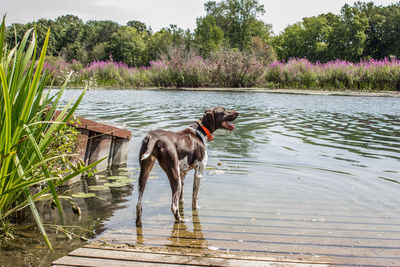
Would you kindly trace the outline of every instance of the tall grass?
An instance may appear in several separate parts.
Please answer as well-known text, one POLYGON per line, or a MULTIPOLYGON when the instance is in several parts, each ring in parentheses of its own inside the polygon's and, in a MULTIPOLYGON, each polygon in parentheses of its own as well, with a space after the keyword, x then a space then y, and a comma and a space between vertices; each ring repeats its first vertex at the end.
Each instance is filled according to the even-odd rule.
POLYGON ((11 221, 15 221, 17 212, 27 207, 31 210, 34 219, 47 245, 52 248, 35 203, 40 200, 50 200, 54 202, 59 212, 62 222, 64 222, 60 199, 56 191, 57 186, 92 167, 90 166, 77 168, 73 166, 74 171, 63 178, 58 177, 49 167, 49 163, 64 156, 53 152, 47 148, 55 138, 55 134, 64 128, 78 106, 86 90, 85 89, 75 102, 69 102, 64 108, 60 108, 60 99, 66 87, 67 78, 61 89, 55 94, 51 94, 50 90, 44 90, 51 80, 48 72, 43 72, 44 60, 49 39, 50 29, 47 33, 40 55, 36 55, 38 50, 35 30, 31 29, 27 31, 21 42, 11 49, 6 46, 4 41, 5 35, 5 16, 0 27, 0 227, 0 235, 6 235, 8 226, 11 221), (54 115, 55 110, 61 110, 58 116, 54 115), (35 192, 31 187, 40 185, 35 192))
POLYGON ((67 70, 74 70, 71 80, 71 85, 80 86, 87 80, 91 81, 93 87, 119 87, 123 88, 156 87, 229 87, 233 88, 244 87, 275 88, 323 89, 346 90, 385 90, 400 91, 400 59, 391 59, 362 61, 357 64, 340 60, 329 62, 324 64, 311 62, 306 59, 291 59, 287 62, 276 61, 269 63, 258 56, 253 54, 245 54, 235 50, 221 50, 214 53, 209 58, 205 59, 193 53, 175 48, 158 60, 150 62, 150 66, 135 68, 128 67, 126 64, 110 61, 96 61, 85 67, 76 62, 68 64, 64 61, 54 61, 45 66, 50 70, 54 70, 58 73, 56 83, 60 84, 65 80, 67 70))
POLYGON ((371 90, 383 90, 400 91, 400 60, 396 59, 372 60, 362 61, 357 64, 340 60, 332 61, 324 64, 318 63, 312 63, 305 59, 292 59, 285 63, 276 61, 271 63, 266 69, 265 76, 265 82, 275 88, 293 88, 316 89, 332 89, 371 90))

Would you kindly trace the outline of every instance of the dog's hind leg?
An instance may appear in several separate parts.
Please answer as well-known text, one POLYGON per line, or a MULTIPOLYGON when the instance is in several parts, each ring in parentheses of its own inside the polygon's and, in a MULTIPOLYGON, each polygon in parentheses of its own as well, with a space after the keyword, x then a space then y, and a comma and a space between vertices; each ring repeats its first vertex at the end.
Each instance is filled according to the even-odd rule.
POLYGON ((172 147, 168 147, 168 149, 162 148, 161 151, 163 160, 159 160, 161 166, 166 173, 168 177, 170 184, 172 192, 172 197, 171 210, 175 218, 176 222, 183 222, 183 221, 180 215, 179 208, 179 200, 181 195, 182 183, 181 185, 180 169, 178 163, 178 156, 176 152, 172 147))
POLYGON ((171 210, 177 222, 181 222, 183 221, 180 215, 179 208, 179 202, 181 194, 182 186, 181 180, 179 172, 179 167, 176 163, 175 165, 177 166, 170 166, 173 168, 171 168, 167 171, 168 179, 169 177, 172 193, 172 197, 171 210))
POLYGON ((136 208, 136 225, 141 227, 142 223, 142 219, 141 221, 142 215, 142 199, 143 195, 149 175, 153 167, 156 160, 155 156, 151 156, 139 162, 141 167, 138 184, 138 192, 139 192, 138 196, 138 200, 136 208))

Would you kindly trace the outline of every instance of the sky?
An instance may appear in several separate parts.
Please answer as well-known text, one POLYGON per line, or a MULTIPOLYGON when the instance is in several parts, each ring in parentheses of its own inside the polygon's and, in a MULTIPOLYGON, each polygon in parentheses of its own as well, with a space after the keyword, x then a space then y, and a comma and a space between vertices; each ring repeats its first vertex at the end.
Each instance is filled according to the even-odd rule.
MULTIPOLYGON (((61 15, 71 14, 80 17, 83 21, 94 20, 112 20, 124 26, 130 20, 138 20, 143 22, 150 26, 154 32, 159 30, 164 27, 174 24, 181 28, 186 29, 194 30, 196 26, 196 18, 205 15, 204 4, 208 0, 0 0, 0 15, 7 13, 6 24, 31 22, 42 18, 53 19, 61 15)), ((325 13, 331 12, 338 15, 342 6, 347 3, 352 5, 355 1, 337 0, 259 0, 259 3, 264 5, 266 14, 258 18, 267 23, 272 24, 274 33, 278 34, 287 26, 295 23, 299 21, 304 17, 310 17, 325 13)), ((399 1, 380 0, 375 0, 375 5, 388 5, 399 1)))

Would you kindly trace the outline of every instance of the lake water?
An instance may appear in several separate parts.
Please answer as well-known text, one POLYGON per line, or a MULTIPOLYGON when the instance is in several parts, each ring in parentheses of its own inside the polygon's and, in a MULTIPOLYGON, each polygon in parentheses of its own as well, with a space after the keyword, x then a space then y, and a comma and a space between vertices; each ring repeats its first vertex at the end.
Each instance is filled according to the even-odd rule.
MULTIPOLYGON (((217 130, 214 140, 207 145, 209 160, 200 191, 198 214, 191 211, 191 199, 193 172, 188 173, 185 182, 184 218, 189 220, 181 224, 175 224, 170 209, 171 193, 167 177, 157 164, 154 168, 144 194, 143 229, 135 229, 135 207, 137 199, 137 182, 126 188, 113 188, 111 192, 107 192, 109 205, 91 204, 90 199, 85 202, 92 219, 98 218, 96 239, 124 243, 138 243, 147 245, 270 254, 277 257, 300 259, 307 258, 316 261, 326 261, 348 265, 400 266, 400 98, 277 94, 268 93, 132 90, 94 90, 88 92, 78 110, 78 115, 91 119, 123 126, 133 132, 128 159, 128 167, 132 168, 130 178, 138 178, 138 152, 142 138, 149 130, 159 128, 174 130, 184 129, 200 117, 208 107, 223 106, 240 112, 234 131, 217 130)), ((70 90, 66 96, 78 95, 78 91, 70 90)))

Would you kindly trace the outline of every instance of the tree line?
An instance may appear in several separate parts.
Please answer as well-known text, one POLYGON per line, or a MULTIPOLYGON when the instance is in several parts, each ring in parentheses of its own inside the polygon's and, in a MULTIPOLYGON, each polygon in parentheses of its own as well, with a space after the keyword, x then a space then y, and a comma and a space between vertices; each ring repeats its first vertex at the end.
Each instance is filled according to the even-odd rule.
POLYGON ((170 25, 156 32, 152 31, 151 27, 140 21, 131 20, 125 26, 109 20, 91 20, 86 22, 74 15, 59 16, 55 20, 43 19, 25 24, 13 24, 7 28, 6 42, 12 47, 22 38, 27 29, 35 26, 38 34, 38 46, 42 46, 48 27, 52 33, 50 37, 47 54, 56 57, 61 57, 70 62, 74 60, 87 64, 95 60, 108 60, 111 56, 114 61, 120 61, 132 66, 147 66, 150 62, 168 54, 173 49, 180 46, 181 50, 194 52, 205 58, 222 49, 231 49, 255 55, 261 62, 268 63, 276 59, 285 60, 292 58, 306 58, 313 62, 326 62, 339 59, 355 62, 371 59, 382 59, 386 57, 400 58, 400 2, 387 6, 377 6, 373 3, 356 2, 352 5, 345 4, 342 8, 340 14, 329 13, 307 18, 286 28, 278 35, 273 34, 271 25, 264 22, 259 17, 267 12, 258 0, 223 0, 205 2, 205 15, 196 19, 195 31, 185 30, 174 25, 170 25))

